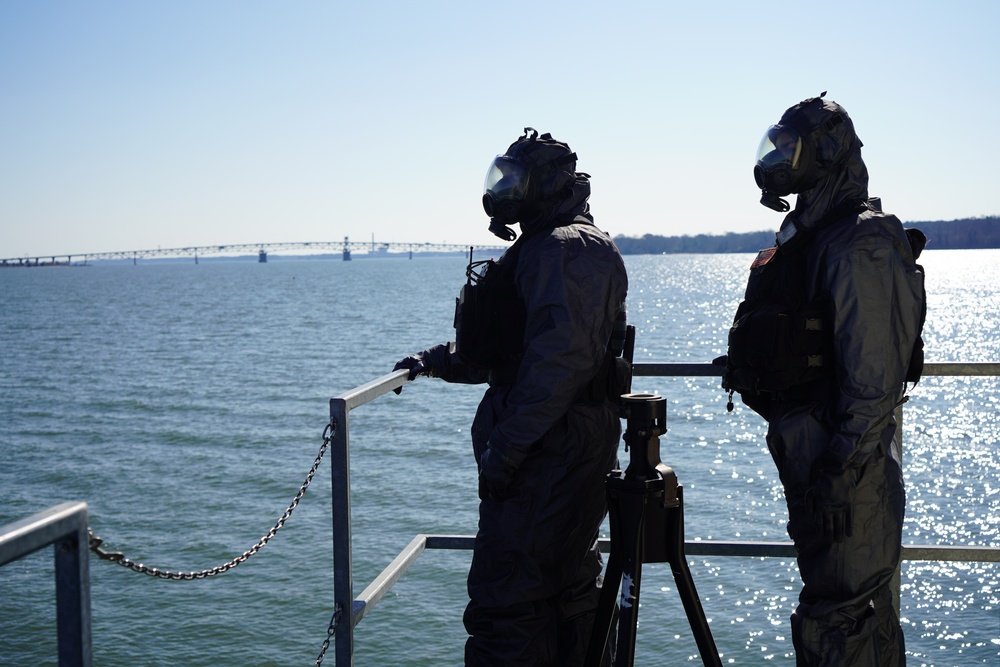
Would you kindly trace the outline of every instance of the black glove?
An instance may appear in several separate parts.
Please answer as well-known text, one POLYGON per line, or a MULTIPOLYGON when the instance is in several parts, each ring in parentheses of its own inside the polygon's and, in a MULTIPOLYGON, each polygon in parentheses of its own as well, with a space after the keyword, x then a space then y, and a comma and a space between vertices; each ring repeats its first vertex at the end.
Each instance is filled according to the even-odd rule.
POLYGON ((499 501, 511 496, 511 484, 515 469, 505 461, 503 455, 487 446, 480 459, 479 484, 479 496, 481 500, 490 499, 499 501))
POLYGON ((844 467, 832 454, 824 453, 812 464, 810 486, 805 495, 805 509, 821 526, 824 537, 833 542, 840 542, 853 534, 853 515, 857 476, 856 470, 844 467))
MULTIPOLYGON (((397 362, 393 368, 393 372, 403 369, 409 369, 408 380, 412 380, 422 374, 429 375, 430 373, 425 360, 426 352, 421 352, 409 356, 397 362)), ((397 395, 401 394, 402 387, 398 387, 393 390, 397 395)))
MULTIPOLYGON (((404 369, 409 369, 408 379, 412 380, 421 375, 426 375, 432 377, 439 377, 441 371, 445 368, 449 351, 449 345, 445 343, 433 347, 428 350, 416 353, 398 361, 394 366, 393 371, 404 369)), ((393 390, 397 395, 401 393, 401 387, 393 390)))

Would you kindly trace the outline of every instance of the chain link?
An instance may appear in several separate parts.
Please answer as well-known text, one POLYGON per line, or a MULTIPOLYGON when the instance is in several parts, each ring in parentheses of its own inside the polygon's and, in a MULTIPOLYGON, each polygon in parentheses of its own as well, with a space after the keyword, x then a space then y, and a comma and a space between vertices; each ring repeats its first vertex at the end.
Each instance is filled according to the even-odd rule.
POLYGON ((325 657, 327 651, 335 634, 337 626, 340 620, 342 613, 342 608, 340 604, 337 604, 329 625, 327 632, 327 636, 322 645, 321 650, 315 661, 316 667, 320 667, 325 657))
MULTIPOLYGON (((178 572, 158 569, 133 561, 120 552, 109 551, 102 547, 103 539, 94 534, 93 530, 89 529, 89 547, 100 559, 114 562, 135 572, 162 579, 179 580, 189 580, 202 579, 223 573, 242 563, 258 552, 280 530, 296 508, 311 483, 336 432, 337 425, 335 419, 324 428, 323 443, 315 460, 304 481, 291 503, 277 522, 259 541, 248 550, 224 564, 210 569, 197 572, 178 572)), ((339 608, 331 621, 331 629, 335 626, 340 612, 339 608)))

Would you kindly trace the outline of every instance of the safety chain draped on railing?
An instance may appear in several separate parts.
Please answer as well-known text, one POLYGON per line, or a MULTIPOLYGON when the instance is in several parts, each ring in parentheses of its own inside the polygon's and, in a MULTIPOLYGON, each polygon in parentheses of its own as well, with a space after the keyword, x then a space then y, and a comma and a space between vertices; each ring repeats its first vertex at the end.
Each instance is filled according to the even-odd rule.
MULTIPOLYGON (((242 554, 222 565, 197 572, 178 572, 149 567, 142 563, 137 563, 127 557, 121 552, 108 551, 102 547, 103 539, 88 528, 90 550, 102 560, 114 562, 135 572, 162 579, 179 580, 191 580, 202 579, 223 573, 246 561, 266 545, 284 525, 298 505, 312 481, 336 433, 337 425, 335 419, 326 425, 323 434, 323 443, 304 481, 288 507, 272 528, 254 545, 242 554)), ((325 640, 315 664, 320 665, 335 633, 336 627, 342 614, 342 610, 338 604, 332 616, 325 640)))
POLYGON ((323 443, 314 462, 298 492, 289 506, 273 527, 251 548, 223 565, 198 572, 174 572, 147 566, 133 561, 120 552, 111 552, 102 548, 103 539, 95 535, 93 530, 88 529, 90 550, 103 560, 109 560, 136 572, 163 579, 180 580, 188 580, 201 579, 223 573, 246 561, 264 547, 275 534, 280 530, 296 508, 312 481, 331 442, 336 430, 336 424, 331 422, 324 428, 323 443))

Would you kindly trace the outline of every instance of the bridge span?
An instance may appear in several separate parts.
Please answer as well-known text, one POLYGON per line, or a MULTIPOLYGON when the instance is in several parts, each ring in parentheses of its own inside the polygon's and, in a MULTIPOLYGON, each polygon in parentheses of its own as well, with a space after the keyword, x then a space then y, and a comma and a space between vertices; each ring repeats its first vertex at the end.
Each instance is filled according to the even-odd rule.
MULTIPOLYGON (((351 242, 346 236, 343 241, 291 242, 219 245, 71 254, 47 255, 0 259, 0 267, 60 266, 79 264, 100 260, 130 260, 136 265, 140 259, 163 258, 190 258, 197 264, 199 257, 240 256, 245 255, 256 256, 258 262, 266 262, 269 254, 281 254, 304 256, 333 252, 340 254, 343 260, 349 261, 355 253, 371 257, 407 255, 411 260, 416 253, 469 253, 470 244, 399 242, 351 242)), ((507 246, 493 245, 489 246, 474 246, 476 252, 502 253, 507 246)))

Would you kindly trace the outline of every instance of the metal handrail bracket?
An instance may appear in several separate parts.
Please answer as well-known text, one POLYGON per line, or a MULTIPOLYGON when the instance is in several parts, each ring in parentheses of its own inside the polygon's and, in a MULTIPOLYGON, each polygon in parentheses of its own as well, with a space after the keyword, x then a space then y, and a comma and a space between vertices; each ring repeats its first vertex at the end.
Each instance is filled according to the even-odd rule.
POLYGON ((421 534, 416 536, 384 570, 364 590, 353 603, 351 622, 354 627, 373 608, 405 573, 427 547, 427 536, 421 534))
POLYGON ((83 502, 66 502, 16 522, 0 527, 0 566, 4 565, 53 544, 55 561, 58 650, 59 667, 91 667, 92 661, 87 504, 83 502))

